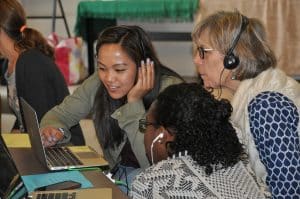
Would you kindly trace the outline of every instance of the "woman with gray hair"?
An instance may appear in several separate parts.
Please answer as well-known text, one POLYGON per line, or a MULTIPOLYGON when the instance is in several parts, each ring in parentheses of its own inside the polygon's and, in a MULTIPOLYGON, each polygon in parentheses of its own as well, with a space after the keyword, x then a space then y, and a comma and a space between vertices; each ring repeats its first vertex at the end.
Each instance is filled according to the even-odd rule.
POLYGON ((250 160, 250 165, 254 171, 258 180, 261 184, 266 186, 271 193, 273 198, 292 198, 300 195, 300 147, 299 140, 300 124, 299 119, 300 109, 300 87, 299 83, 289 77, 283 72, 276 68, 277 61, 273 52, 267 43, 265 29, 259 20, 254 18, 248 18, 237 12, 227 12, 221 11, 209 16, 198 24, 195 28, 192 35, 193 41, 197 47, 199 55, 196 59, 198 72, 204 82, 205 87, 212 88, 227 87, 234 95, 232 100, 233 112, 231 119, 234 125, 240 128, 242 133, 239 136, 242 142, 246 147, 250 160))

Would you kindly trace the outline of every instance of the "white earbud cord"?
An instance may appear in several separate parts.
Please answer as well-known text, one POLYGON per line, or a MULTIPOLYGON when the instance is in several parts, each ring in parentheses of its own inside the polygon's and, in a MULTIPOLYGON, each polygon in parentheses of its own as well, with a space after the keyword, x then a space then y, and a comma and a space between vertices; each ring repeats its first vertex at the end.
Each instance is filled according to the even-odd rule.
POLYGON ((153 152, 153 148, 154 142, 152 142, 151 147, 151 155, 150 153, 151 157, 151 162, 153 166, 154 163, 153 152))
POLYGON ((161 133, 156 137, 155 138, 152 142, 151 145, 150 156, 151 154, 151 160, 152 164, 154 164, 153 151, 153 147, 155 142, 157 142, 161 137, 162 139, 164 135, 165 134, 161 133))

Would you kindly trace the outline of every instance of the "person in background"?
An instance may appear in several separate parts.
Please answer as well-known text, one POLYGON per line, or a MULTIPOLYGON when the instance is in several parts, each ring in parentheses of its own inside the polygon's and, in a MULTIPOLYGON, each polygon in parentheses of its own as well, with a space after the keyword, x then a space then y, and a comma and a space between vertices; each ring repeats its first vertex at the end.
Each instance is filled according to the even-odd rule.
POLYGON ((220 11, 209 16, 200 22, 195 28, 192 34, 193 41, 198 48, 198 56, 196 60, 198 67, 198 72, 204 81, 205 87, 214 88, 225 87, 231 90, 233 97, 231 101, 233 108, 233 113, 231 117, 234 126, 238 127, 242 131, 239 135, 241 142, 246 146, 246 150, 249 155, 250 165, 254 172, 261 186, 265 186, 266 191, 270 191, 273 198, 298 198, 300 194, 300 145, 299 141, 300 127, 299 117, 300 111, 300 84, 276 67, 277 62, 274 54, 267 42, 265 29, 259 20, 255 18, 248 18, 237 11, 231 12, 220 11))
POLYGON ((172 85, 159 94, 156 101, 151 106, 148 112, 145 120, 140 120, 140 127, 141 131, 145 132, 144 140, 146 149, 146 154, 153 165, 137 175, 132 184, 130 195, 131 198, 201 198, 254 198, 252 199, 264 198, 256 183, 245 167, 242 161, 247 158, 243 150, 243 146, 239 141, 235 131, 230 122, 230 115, 233 109, 228 101, 223 99, 219 100, 215 99, 213 95, 197 83, 180 83, 182 84, 172 85))
MULTIPOLYGON (((56 105, 62 102, 65 96, 69 94, 68 88, 62 75, 54 61, 54 49, 49 46, 45 38, 36 30, 27 26, 25 12, 21 4, 16 0, 1 0, 0 7, 0 54, 7 60, 3 67, 7 68, 4 76, 7 82, 8 98, 8 102, 10 107, 13 111, 17 119, 13 129, 23 132, 26 132, 26 130, 19 101, 22 96, 35 110, 39 121, 46 112, 56 105)), ((72 130, 74 133, 74 138, 71 143, 80 145, 84 143, 84 139, 78 123, 72 130)))
POLYGON ((104 158, 109 162, 109 166, 114 178, 124 180, 129 184, 137 168, 150 166, 146 157, 143 140, 144 136, 138 129, 138 120, 144 117, 146 111, 157 96, 159 92, 171 84, 175 84, 183 81, 181 77, 176 73, 163 65, 159 60, 149 38, 144 30, 137 26, 125 26, 121 25, 107 28, 99 35, 96 46, 97 58, 97 71, 89 78, 71 95, 66 98, 60 105, 55 107, 44 116, 41 122, 43 142, 45 146, 51 146, 57 143, 67 142, 71 135, 68 130, 69 128, 87 115, 91 113, 95 125, 96 133, 104 154, 104 158), (63 128, 65 132, 64 135, 57 128, 63 128))

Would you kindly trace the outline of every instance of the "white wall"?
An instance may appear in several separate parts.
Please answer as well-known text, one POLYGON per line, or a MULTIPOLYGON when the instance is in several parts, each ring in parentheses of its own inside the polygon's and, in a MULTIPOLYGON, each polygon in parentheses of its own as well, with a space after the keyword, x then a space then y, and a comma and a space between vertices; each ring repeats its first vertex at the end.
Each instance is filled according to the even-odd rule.
MULTIPOLYGON (((191 42, 154 42, 154 45, 162 62, 166 65, 172 68, 179 73, 184 76, 195 76, 195 69, 192 61, 191 48, 191 42)), ((145 30, 158 31, 176 31, 181 32, 192 31, 193 23, 167 23, 169 22, 161 23, 142 23, 138 21, 124 21, 118 20, 118 24, 134 24, 142 26, 145 30)), ((52 16, 53 6, 53 0, 20 0, 24 7, 28 16, 45 15, 52 16)), ((74 34, 73 32, 76 19, 76 14, 77 6, 80 0, 61 0, 62 2, 72 36, 74 34)), ((51 19, 28 19, 28 25, 37 29, 41 32, 46 36, 51 33, 52 21, 51 19)), ((56 32, 60 35, 66 37, 67 35, 64 24, 62 19, 56 19, 56 32)), ((60 15, 60 10, 57 4, 57 15, 60 15)))

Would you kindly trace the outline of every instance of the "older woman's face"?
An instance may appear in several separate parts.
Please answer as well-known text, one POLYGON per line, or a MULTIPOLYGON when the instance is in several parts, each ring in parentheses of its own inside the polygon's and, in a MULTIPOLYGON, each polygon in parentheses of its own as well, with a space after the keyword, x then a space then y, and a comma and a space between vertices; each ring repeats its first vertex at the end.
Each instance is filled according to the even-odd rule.
POLYGON ((203 79, 204 85, 207 88, 217 88, 220 86, 221 82, 221 76, 222 71, 224 68, 223 63, 224 55, 223 55, 218 51, 211 46, 209 39, 209 35, 208 31, 203 31, 200 36, 198 41, 197 42, 197 48, 202 47, 204 50, 204 56, 202 59, 198 50, 197 52, 194 56, 194 61, 198 73, 201 77, 203 79))
POLYGON ((98 54, 98 75, 102 83, 103 83, 109 94, 113 99, 119 99, 127 95, 135 83, 137 71, 137 67, 135 63, 127 54, 122 48, 119 44, 105 44, 100 47, 98 54))

